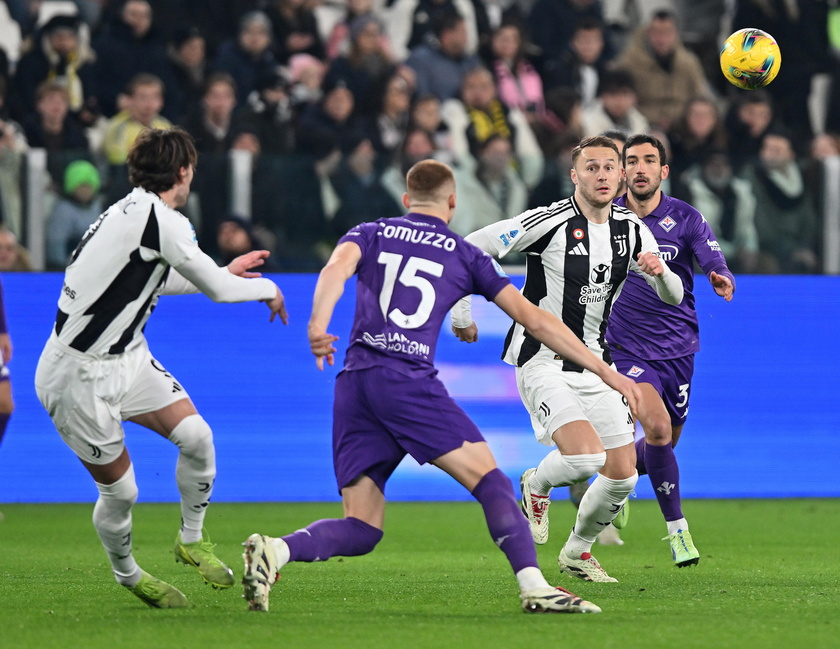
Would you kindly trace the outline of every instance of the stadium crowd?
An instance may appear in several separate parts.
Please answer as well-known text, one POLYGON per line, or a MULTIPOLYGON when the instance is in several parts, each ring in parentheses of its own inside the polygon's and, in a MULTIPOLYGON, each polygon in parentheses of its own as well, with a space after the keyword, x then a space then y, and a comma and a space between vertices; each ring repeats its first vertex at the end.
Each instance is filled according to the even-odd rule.
POLYGON ((434 158, 454 166, 460 200, 452 228, 463 234, 570 194, 570 152, 581 137, 612 131, 653 134, 668 144, 671 169, 665 191, 696 206, 711 224, 733 271, 744 273, 840 273, 840 5, 824 0, 0 0, 0 234, 8 248, 0 257, 0 271, 33 269, 26 251, 37 243, 44 252, 35 269, 64 269, 69 252, 102 209, 130 191, 125 162, 129 146, 144 128, 180 124, 194 137, 199 153, 193 196, 184 211, 196 227, 201 246, 223 262, 252 247, 271 249, 271 271, 317 271, 340 235, 358 223, 401 213, 405 171, 419 160, 434 158), (778 40, 784 61, 777 79, 764 90, 742 91, 728 85, 717 66, 720 44, 731 31, 746 27, 764 28, 778 40), (31 199, 36 155, 46 150, 37 210, 31 199), (43 229, 27 228, 32 218, 43 219, 43 229), (32 232, 43 232, 43 241, 31 241, 32 232))

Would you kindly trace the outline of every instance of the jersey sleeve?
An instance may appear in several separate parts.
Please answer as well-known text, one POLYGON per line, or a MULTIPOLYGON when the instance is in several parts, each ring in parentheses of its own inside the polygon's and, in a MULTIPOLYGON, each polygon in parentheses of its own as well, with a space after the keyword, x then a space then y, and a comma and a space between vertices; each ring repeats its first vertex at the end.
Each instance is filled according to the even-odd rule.
POLYGON ((337 243, 337 245, 346 242, 351 242, 356 244, 360 247, 362 254, 362 259, 364 259, 372 242, 379 225, 377 222, 366 222, 355 226, 342 236, 337 243))
POLYGON ((160 235, 161 256, 170 266, 177 267, 192 259, 200 252, 195 231, 188 219, 173 209, 170 213, 158 214, 157 218, 160 235))
POLYGON ((735 278, 728 268, 725 257, 711 227, 702 215, 697 211, 690 233, 692 251, 699 265, 707 277, 713 272, 717 273, 730 279, 734 288, 735 278))
POLYGON ((467 236, 466 240, 484 251, 496 257, 503 258, 509 253, 527 251, 530 246, 537 242, 557 224, 554 215, 553 206, 535 208, 525 212, 513 218, 495 222, 467 236))
POLYGON ((471 265, 473 273, 473 288, 472 293, 481 295, 489 301, 493 301, 500 291, 511 283, 509 278, 498 263, 489 254, 476 249, 471 265))

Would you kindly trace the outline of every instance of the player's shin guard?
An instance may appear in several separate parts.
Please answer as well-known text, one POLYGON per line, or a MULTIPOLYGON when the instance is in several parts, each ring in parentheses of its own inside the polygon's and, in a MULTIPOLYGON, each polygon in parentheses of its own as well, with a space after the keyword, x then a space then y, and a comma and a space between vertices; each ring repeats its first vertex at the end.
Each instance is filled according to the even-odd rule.
POLYGON ((211 498, 216 469, 212 430, 203 418, 196 414, 184 418, 170 433, 169 439, 179 447, 180 452, 176 470, 176 479, 181 498, 181 513, 182 519, 181 540, 189 544, 201 540, 201 534, 207 507, 211 498))
POLYGON ((561 454, 559 450, 555 449, 546 456, 537 468, 531 479, 530 484, 532 491, 542 495, 548 495, 553 487, 566 486, 587 480, 603 466, 606 460, 606 453, 567 455, 561 454))
POLYGON ((324 561, 334 556, 360 556, 371 552, 383 537, 383 531, 357 518, 350 517, 342 519, 323 519, 315 522, 304 528, 282 538, 289 547, 289 561, 311 562, 324 561))
POLYGON ((486 474, 471 493, 482 506, 492 539, 508 558, 515 574, 527 567, 538 567, 535 548, 527 520, 523 515, 514 494, 511 482, 503 472, 497 468, 486 474))
POLYGON ((635 472, 632 476, 624 479, 617 480, 611 479, 599 474, 590 486, 581 501, 576 522, 567 547, 571 554, 575 552, 588 552, 600 532, 611 523, 635 486, 639 475, 635 472))
POLYGON ((139 569, 132 553, 132 507, 136 501, 138 493, 133 466, 129 465, 128 470, 120 479, 109 485, 96 483, 99 494, 93 513, 93 524, 110 560, 117 581, 124 585, 134 586, 130 582, 133 577, 139 578, 139 569))
POLYGON ((675 521, 683 518, 679 486, 679 467, 671 444, 656 446, 648 443, 645 447, 645 464, 661 510, 666 521, 675 521))

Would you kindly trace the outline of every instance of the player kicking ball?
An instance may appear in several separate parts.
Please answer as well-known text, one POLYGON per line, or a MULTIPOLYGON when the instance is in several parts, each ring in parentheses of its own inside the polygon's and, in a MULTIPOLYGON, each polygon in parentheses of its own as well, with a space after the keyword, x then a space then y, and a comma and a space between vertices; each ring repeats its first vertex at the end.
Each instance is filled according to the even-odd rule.
POLYGON ((477 293, 492 301, 558 354, 591 370, 623 394, 634 408, 638 397, 637 386, 591 353, 560 320, 530 303, 514 287, 491 258, 448 228, 456 203, 455 182, 450 167, 428 159, 417 164, 407 173, 403 203, 410 211, 405 216, 360 224, 344 235, 318 278, 309 325, 309 341, 319 369, 334 362, 336 336, 327 332, 333 312, 348 279, 357 274, 356 311, 343 371, 336 378, 333 418, 334 468, 344 507, 344 518, 315 521, 306 528, 281 537, 252 534, 244 544, 244 596, 251 610, 268 611, 270 591, 286 563, 322 561, 335 556, 358 556, 372 552, 383 536, 386 481, 407 453, 421 464, 430 463, 442 469, 467 488, 483 508, 491 538, 506 556, 518 581, 522 609, 528 612, 601 612, 599 607, 563 589, 550 586, 539 569, 528 522, 521 513, 509 479, 502 473, 477 427, 447 393, 432 362, 443 318, 454 304, 467 294, 477 293))

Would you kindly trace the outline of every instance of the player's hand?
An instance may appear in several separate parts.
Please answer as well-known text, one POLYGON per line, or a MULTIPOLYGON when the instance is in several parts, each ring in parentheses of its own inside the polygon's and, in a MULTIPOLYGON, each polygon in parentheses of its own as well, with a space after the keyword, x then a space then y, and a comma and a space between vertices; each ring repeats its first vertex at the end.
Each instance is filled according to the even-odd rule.
POLYGON ((236 258, 228 264, 227 269, 233 274, 241 277, 250 278, 261 277, 261 273, 255 272, 249 272, 249 269, 263 265, 265 260, 271 253, 266 250, 256 250, 244 254, 236 258))
POLYGON ((717 295, 721 296, 728 302, 732 300, 734 293, 734 288, 729 278, 719 275, 713 271, 709 277, 711 283, 717 295))
POLYGON ((460 328, 452 326, 452 330, 454 334, 460 341, 469 343, 478 342, 478 332, 477 325, 473 322, 468 327, 460 328))
POLYGON ((264 300, 271 312, 270 318, 270 322, 273 322, 276 316, 279 316, 283 324, 288 324, 288 315, 286 309, 283 295, 279 287, 276 287, 276 296, 270 300, 264 300))
POLYGON ((308 328, 308 336, 312 353, 315 355, 318 369, 322 371, 324 366, 325 357, 329 366, 334 365, 334 355, 337 351, 333 344, 339 337, 328 333, 322 328, 310 324, 308 328))
POLYGON ((2 357, 4 364, 10 362, 12 358, 13 347, 12 344, 11 339, 8 333, 0 334, 0 353, 2 353, 2 357))
POLYGON ((648 251, 640 253, 637 259, 640 270, 649 275, 654 277, 662 275, 664 272, 662 261, 656 255, 648 251))
POLYGON ((610 370, 603 378, 606 384, 623 395, 627 401, 633 416, 638 419, 638 412, 642 399, 642 394, 640 389, 636 383, 631 379, 621 374, 614 370, 610 370))

